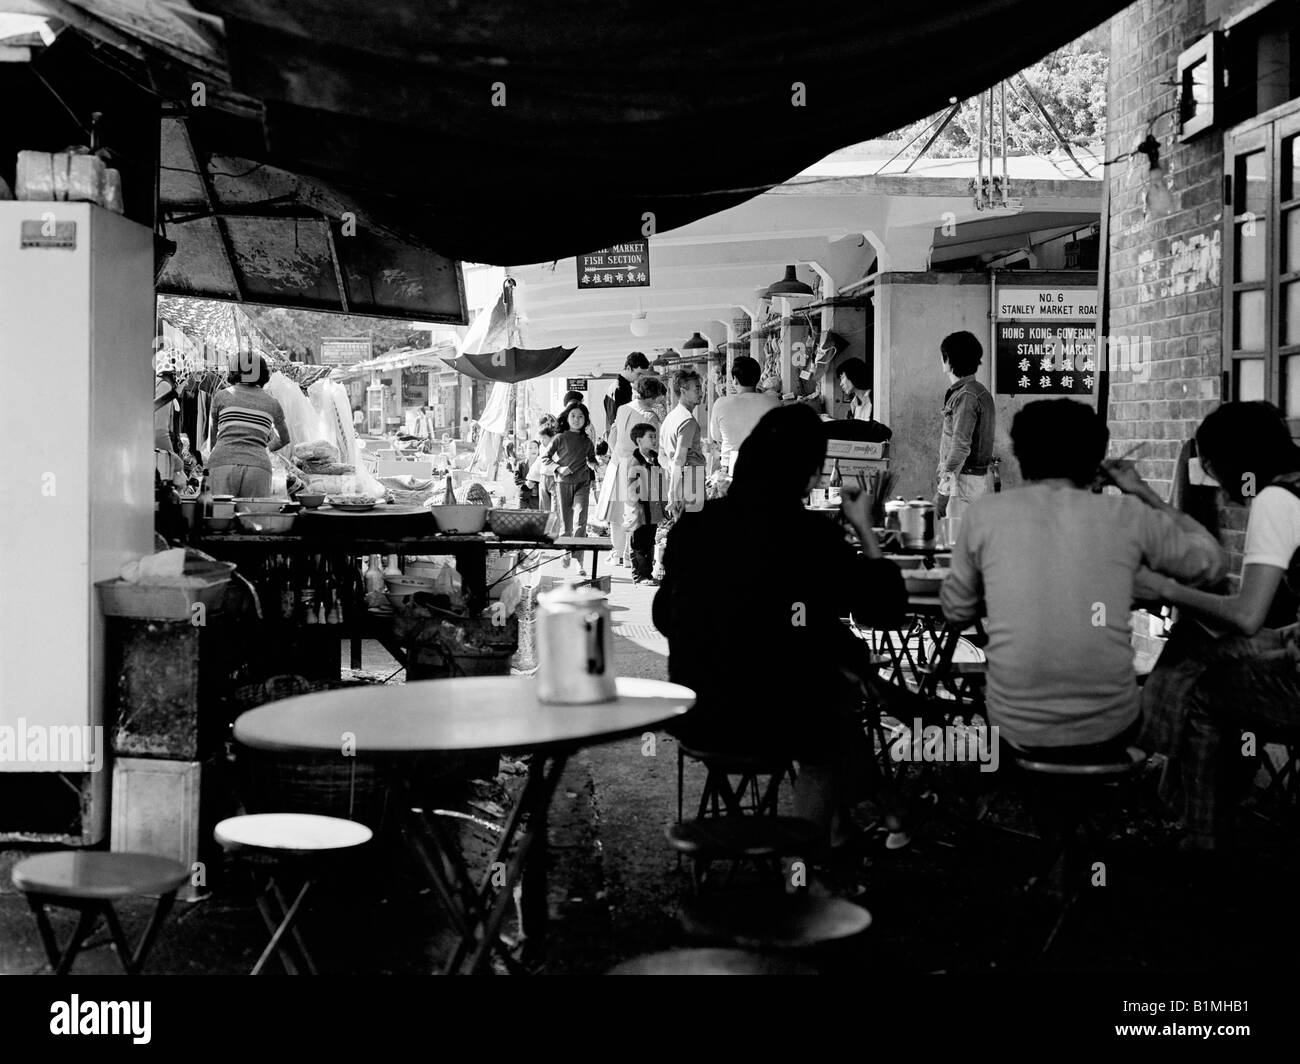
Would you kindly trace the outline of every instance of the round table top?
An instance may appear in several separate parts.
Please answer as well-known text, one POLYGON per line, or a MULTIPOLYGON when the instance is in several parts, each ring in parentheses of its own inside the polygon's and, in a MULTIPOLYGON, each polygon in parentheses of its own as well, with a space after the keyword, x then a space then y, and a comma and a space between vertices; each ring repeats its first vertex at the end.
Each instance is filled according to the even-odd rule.
POLYGON ((285 751, 328 751, 355 755, 514 751, 519 752, 566 746, 574 747, 608 741, 656 727, 688 711, 695 702, 694 692, 684 686, 648 679, 619 678, 614 701, 583 705, 554 705, 538 702, 535 677, 473 677, 420 681, 399 685, 362 686, 307 694, 268 704, 240 715, 235 724, 235 738, 249 747, 285 751))
POLYGON ((21 891, 62 897, 111 899, 142 895, 159 895, 173 892, 189 879, 190 871, 174 860, 148 854, 86 851, 62 851, 34 856, 17 863, 12 872, 13 884, 21 891))

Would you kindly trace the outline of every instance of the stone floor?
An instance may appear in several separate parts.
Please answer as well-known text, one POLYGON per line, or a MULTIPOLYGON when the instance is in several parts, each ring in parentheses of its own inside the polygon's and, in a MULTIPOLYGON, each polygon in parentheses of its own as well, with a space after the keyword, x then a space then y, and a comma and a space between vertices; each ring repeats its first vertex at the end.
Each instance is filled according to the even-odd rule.
MULTIPOLYGON (((1226 878, 1207 877, 1178 859, 1173 830, 1151 798, 1154 781, 1145 779, 1095 858, 1093 886, 1064 925, 1050 954, 1038 952, 1058 912, 1051 900, 1022 891, 1038 852, 1027 817, 1014 794, 992 793, 988 815, 976 826, 961 778, 942 774, 908 784, 912 845, 894 852, 869 842, 836 882, 872 911, 875 923, 850 960, 853 969, 936 972, 1042 969, 1078 971, 1176 971, 1271 970, 1279 957, 1295 956, 1294 896, 1300 869, 1293 834, 1253 814, 1243 821, 1243 851, 1226 878)), ((677 759, 674 741, 661 733, 651 745, 639 737, 585 750, 571 759, 552 806, 551 935, 545 970, 554 973, 597 973, 640 953, 686 944, 676 916, 689 884, 663 839, 663 828, 675 816, 677 759)), ((449 941, 433 898, 420 894, 400 848, 378 848, 371 862, 318 898, 306 926, 323 970, 343 973, 411 973, 431 970, 449 941)), ((148 970, 172 974, 247 972, 266 938, 243 883, 227 881, 203 901, 178 906, 155 947, 148 970)), ((667 645, 650 624, 653 589, 633 587, 627 569, 615 569, 612 598, 618 671, 624 676, 665 677, 667 645)), ((29 909, 10 883, 10 868, 32 848, 0 849, 0 974, 42 971, 44 959, 29 909)), ((469 797, 478 816, 499 820, 520 782, 521 765, 505 760, 500 778, 469 797)), ((117 969, 109 946, 84 952, 76 970, 108 973, 117 969)), ((395 667, 378 647, 367 645, 365 668, 376 675, 395 667)), ((702 769, 687 764, 687 810, 697 801, 702 769)), ((148 907, 136 903, 122 909, 128 929, 142 926, 148 907)))

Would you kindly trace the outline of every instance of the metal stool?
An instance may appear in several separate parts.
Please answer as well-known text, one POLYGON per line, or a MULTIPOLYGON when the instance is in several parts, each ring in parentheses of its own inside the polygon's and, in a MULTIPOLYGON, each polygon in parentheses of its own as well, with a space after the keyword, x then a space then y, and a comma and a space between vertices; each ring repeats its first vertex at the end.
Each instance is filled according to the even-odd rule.
POLYGON ((718 752, 691 747, 678 741, 677 822, 683 822, 684 800, 684 761, 688 757, 701 762, 706 766, 707 775, 696 817, 751 814, 777 816, 780 785, 786 774, 794 782, 796 778, 795 770, 788 760, 780 763, 761 756, 718 752), (760 792, 759 779, 762 775, 770 778, 760 792), (740 777, 733 787, 731 776, 740 777))
POLYGON ((638 957, 620 964, 605 974, 612 975, 817 975, 817 970, 794 961, 741 950, 721 949, 676 949, 638 957))
POLYGON ((255 902, 272 937, 249 974, 261 974, 272 953, 277 953, 287 974, 298 975, 300 967, 312 975, 319 974, 296 925, 309 891, 333 861, 350 854, 373 838, 370 828, 353 821, 308 814, 272 813, 237 816, 219 822, 214 829, 214 837, 226 852, 260 867, 264 880, 255 902), (290 905, 275 878, 280 869, 294 867, 303 884, 290 905), (284 940, 287 935, 291 938, 295 951, 284 940))
POLYGON ((815 898, 805 895, 750 895, 720 894, 690 899, 681 910, 681 921, 685 930, 693 936, 749 950, 810 950, 853 939, 871 927, 872 917, 866 909, 847 901, 831 898, 815 898))
POLYGON ((34 913, 45 949, 56 975, 66 975, 101 915, 105 919, 120 962, 128 975, 139 975, 159 928, 174 903, 176 891, 189 880, 190 871, 176 861, 148 854, 63 851, 26 858, 14 867, 11 878, 16 888, 24 893, 34 913), (155 896, 159 900, 138 945, 132 950, 111 902, 132 896, 155 896), (78 910, 81 916, 66 946, 60 950, 45 907, 54 906, 78 910))
POLYGON ((1063 901, 1055 923, 1042 948, 1043 953, 1048 952, 1080 895, 1079 865, 1085 846, 1097 844, 1103 835, 1094 820, 1094 805, 1100 788, 1133 777, 1145 763, 1147 754, 1135 747, 1129 747, 1121 760, 1080 763, 1064 763, 1036 760, 1013 750, 1014 766, 1041 786, 1034 811, 1040 822, 1046 821, 1055 838, 1045 837, 1047 852, 1042 871, 1030 881, 1031 888, 1060 869, 1063 892, 1063 901))
POLYGON ((784 857, 809 857, 825 848, 825 843, 818 825, 800 818, 773 816, 729 816, 703 818, 671 825, 666 828, 666 838, 679 855, 687 857, 691 863, 693 889, 698 893, 709 863, 715 860, 732 861, 732 876, 738 863, 748 861, 758 865, 777 862, 784 857))

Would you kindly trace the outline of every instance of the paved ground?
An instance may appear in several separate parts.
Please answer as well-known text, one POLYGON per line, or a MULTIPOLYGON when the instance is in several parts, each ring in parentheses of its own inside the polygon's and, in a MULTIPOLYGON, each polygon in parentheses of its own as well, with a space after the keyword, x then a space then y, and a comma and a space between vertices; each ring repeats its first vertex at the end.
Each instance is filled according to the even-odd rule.
MULTIPOLYGON (((942 775, 929 782, 935 804, 911 783, 913 845, 893 853, 870 843, 840 872, 839 889, 863 891, 857 899, 874 913, 874 928, 848 960, 853 969, 938 972, 1026 969, 1198 972, 1271 969, 1280 957, 1295 956, 1294 896, 1299 871, 1293 836, 1254 815, 1244 822, 1245 851, 1221 883, 1183 864, 1174 852, 1173 830, 1147 796, 1152 780, 1128 801, 1111 837, 1090 854, 1096 885, 1084 895, 1046 958, 1038 951, 1058 912, 1054 901, 1022 891, 1038 850, 1016 796, 995 792, 984 822, 976 827, 959 777, 942 775)), ((588 749, 571 760, 552 808, 551 942, 546 970, 555 973, 599 973, 623 959, 685 942, 676 914, 688 885, 663 839, 663 827, 675 816, 676 746, 661 734, 588 749)), ((378 848, 372 862, 318 898, 307 928, 324 970, 351 973, 428 971, 448 942, 431 897, 419 895, 399 845, 378 848)), ((266 939, 243 883, 228 878, 203 902, 179 906, 156 947, 149 969, 165 974, 246 972, 266 939)), ((627 570, 613 570, 617 667, 622 676, 665 677, 667 645, 649 623, 653 589, 632 587, 627 570)), ((10 883, 10 867, 32 849, 0 850, 0 973, 39 972, 44 962, 31 914, 10 883)), ((498 822, 519 786, 522 766, 505 761, 500 779, 467 793, 463 809, 498 822)), ((116 961, 103 945, 84 954, 77 970, 112 972, 116 961)), ((475 857, 484 855, 491 833, 470 827, 464 841, 475 857)), ((365 666, 378 675, 390 671, 392 660, 368 645, 365 666)), ((702 769, 688 764, 687 810, 697 801, 702 769)), ((140 927, 147 912, 143 904, 125 907, 127 927, 140 927)))

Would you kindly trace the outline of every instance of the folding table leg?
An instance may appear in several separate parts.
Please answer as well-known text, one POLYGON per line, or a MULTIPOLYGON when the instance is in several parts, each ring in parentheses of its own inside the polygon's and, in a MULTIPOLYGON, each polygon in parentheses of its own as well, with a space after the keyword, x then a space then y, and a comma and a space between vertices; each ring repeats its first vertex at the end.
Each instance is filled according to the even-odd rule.
POLYGON ((530 952, 537 950, 544 942, 547 917, 547 822, 550 803, 567 761, 567 754, 551 755, 549 769, 544 755, 537 754, 530 768, 529 777, 520 798, 520 806, 526 810, 528 823, 507 868, 506 879, 483 923, 477 948, 470 962, 470 972, 479 972, 483 970, 492 951, 500 949, 499 930, 507 909, 513 900, 513 885, 522 880, 522 929, 530 952))
POLYGON ((100 907, 94 903, 77 906, 79 912, 78 921, 65 947, 60 947, 48 916, 45 897, 28 894, 27 899, 35 915, 39 931, 48 959, 56 975, 67 975, 85 940, 93 929, 100 914, 100 907))
MULTIPOLYGON (((293 903, 276 925, 270 899, 274 895, 269 887, 266 894, 259 896, 258 906, 268 924, 273 930, 272 936, 255 965, 251 974, 256 975, 261 973, 273 952, 278 952, 287 974, 298 975, 298 969, 287 947, 281 945, 282 938, 291 931, 294 923, 301 911, 303 903, 313 881, 308 879, 303 885, 293 903)), ((305 958, 310 974, 317 974, 309 958, 305 958)))

